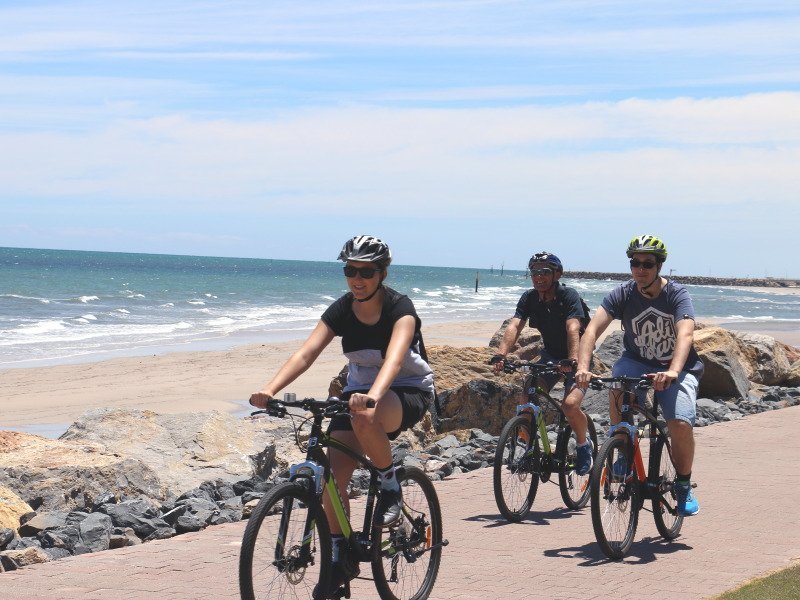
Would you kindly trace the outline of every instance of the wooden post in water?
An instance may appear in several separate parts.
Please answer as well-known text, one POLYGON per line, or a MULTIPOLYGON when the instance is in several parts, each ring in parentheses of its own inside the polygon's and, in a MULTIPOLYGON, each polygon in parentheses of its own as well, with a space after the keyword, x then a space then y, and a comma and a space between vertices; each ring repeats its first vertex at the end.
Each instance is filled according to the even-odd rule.
POLYGON ((476 293, 478 292, 479 282, 479 271, 476 271, 475 287, 475 291, 476 293))

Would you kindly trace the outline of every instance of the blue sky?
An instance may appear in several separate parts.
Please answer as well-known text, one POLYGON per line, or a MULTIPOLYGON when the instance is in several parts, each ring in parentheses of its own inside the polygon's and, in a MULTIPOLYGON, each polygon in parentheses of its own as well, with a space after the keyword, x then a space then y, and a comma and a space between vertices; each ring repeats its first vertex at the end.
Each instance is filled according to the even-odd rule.
POLYGON ((398 263, 454 266, 523 268, 530 253, 546 248, 561 255, 568 269, 625 271, 624 247, 633 235, 651 232, 664 238, 671 252, 667 266, 680 274, 800 277, 796 251, 800 214, 800 4, 787 1, 572 1, 183 2, 147 1, 2 2, 0 16, 0 245, 185 254, 333 260, 346 237, 371 232, 391 243, 398 263))

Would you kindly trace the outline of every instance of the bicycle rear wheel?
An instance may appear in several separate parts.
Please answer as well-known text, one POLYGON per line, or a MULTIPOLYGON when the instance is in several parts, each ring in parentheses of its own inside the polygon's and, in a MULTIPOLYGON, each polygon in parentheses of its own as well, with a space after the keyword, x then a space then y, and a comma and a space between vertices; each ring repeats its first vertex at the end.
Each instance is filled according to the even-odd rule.
POLYGON ((677 514, 676 510, 677 502, 673 484, 676 472, 663 438, 658 436, 651 449, 653 456, 650 465, 658 465, 658 469, 652 495, 653 514, 656 526, 660 534, 667 540, 675 539, 680 533, 684 517, 677 514))
MULTIPOLYGON (((559 474, 559 485, 562 498, 568 509, 579 510, 587 504, 590 496, 590 485, 591 471, 584 475, 578 475, 575 470, 577 442, 575 435, 571 427, 567 425, 558 438, 556 455, 563 467, 559 474)), ((592 442, 594 454, 592 458, 597 459, 598 444, 595 426, 591 418, 587 414, 588 430, 588 437, 592 442)))
POLYGON ((374 524, 372 531, 372 571, 379 597, 384 600, 422 600, 430 595, 437 576, 441 558, 442 527, 441 510, 434 486, 421 470, 413 467, 398 469, 398 478, 401 486, 403 499, 402 514, 398 522, 387 528, 374 524))
POLYGON ((591 474, 591 510, 593 527, 596 538, 604 554, 610 558, 618 560, 624 557, 633 542, 638 522, 638 513, 640 506, 640 492, 635 473, 629 477, 632 467, 632 451, 629 439, 613 436, 605 442, 599 452, 591 474))
POLYGON ((239 583, 241 598, 246 600, 263 599, 313 599, 316 584, 321 590, 327 590, 331 573, 331 539, 326 517, 317 498, 302 483, 288 482, 276 486, 260 500, 250 517, 243 538, 239 563, 239 583))
POLYGON ((541 457, 538 438, 531 432, 530 415, 518 415, 507 422, 499 436, 493 467, 494 494, 499 511, 508 521, 519 522, 527 515, 534 500, 538 488, 541 457))

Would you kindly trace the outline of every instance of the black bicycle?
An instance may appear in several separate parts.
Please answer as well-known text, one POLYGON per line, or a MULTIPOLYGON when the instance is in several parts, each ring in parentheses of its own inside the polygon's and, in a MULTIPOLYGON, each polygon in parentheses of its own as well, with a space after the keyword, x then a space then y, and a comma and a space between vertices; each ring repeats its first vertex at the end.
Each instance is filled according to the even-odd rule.
POLYGON ((286 409, 294 407, 310 412, 311 416, 295 427, 295 442, 307 451, 306 461, 289 468, 289 481, 275 486, 261 499, 251 515, 243 537, 239 566, 240 593, 243 599, 334 598, 350 598, 349 582, 332 595, 326 596, 331 576, 331 535, 322 503, 323 493, 328 493, 346 542, 342 550, 346 572, 352 576, 358 575, 360 562, 370 562, 378 595, 385 600, 423 600, 432 592, 439 568, 442 548, 449 543, 442 536, 441 510, 435 488, 422 470, 411 467, 397 467, 396 475, 402 489, 403 503, 401 519, 387 528, 379 521, 373 522, 374 506, 380 491, 379 472, 367 458, 323 431, 322 423, 325 418, 348 412, 348 403, 335 398, 294 400, 294 395, 286 395, 283 401, 271 401, 266 410, 252 413, 265 413, 274 417, 293 417, 286 409), (326 447, 334 448, 348 455, 368 471, 370 477, 362 531, 354 530, 342 502, 325 451, 326 447), (312 426, 306 443, 301 442, 300 429, 309 420, 312 426))
POLYGON ((619 409, 622 416, 622 422, 610 427, 607 439, 600 450, 591 473, 591 509, 594 534, 605 556, 617 560, 622 559, 631 547, 638 523, 638 515, 647 499, 651 500, 653 517, 659 533, 667 540, 675 539, 679 535, 684 519, 677 511, 677 501, 674 489, 675 470, 667 427, 656 418, 658 402, 654 396, 652 411, 637 401, 636 391, 652 388, 652 381, 646 378, 611 377, 607 378, 592 378, 590 384, 593 389, 611 388, 620 390, 619 409), (640 447, 640 438, 645 435, 650 439, 648 465, 646 470, 640 447), (637 426, 635 415, 644 417, 637 426))
MULTIPOLYGON (((551 363, 543 364, 531 362, 504 362, 504 370, 509 373, 518 371, 526 374, 524 386, 528 402, 517 406, 517 414, 505 424, 498 440, 493 468, 494 494, 498 508, 503 516, 510 521, 519 522, 528 514, 535 498, 539 482, 547 482, 552 473, 558 473, 560 491, 565 505, 572 510, 583 508, 589 499, 589 474, 581 476, 575 471, 577 441, 560 405, 541 387, 537 385, 537 377, 550 374, 562 375, 559 367, 551 363), (547 405, 557 410, 557 440, 554 452, 548 438, 543 409, 547 405)), ((588 435, 596 454, 598 445, 594 423, 587 415, 588 435)))

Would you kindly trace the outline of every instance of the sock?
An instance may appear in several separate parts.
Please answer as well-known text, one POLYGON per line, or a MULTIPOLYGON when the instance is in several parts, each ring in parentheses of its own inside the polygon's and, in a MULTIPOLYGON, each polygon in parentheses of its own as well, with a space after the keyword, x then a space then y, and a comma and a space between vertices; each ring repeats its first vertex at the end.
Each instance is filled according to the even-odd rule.
POLYGON ((380 484, 382 489, 393 491, 399 490, 399 484, 395 475, 395 469, 393 464, 385 469, 378 469, 380 476, 380 484))
POLYGON ((689 472, 689 474, 684 475, 676 473, 676 483, 680 485, 687 486, 690 484, 691 476, 691 472, 689 472))
POLYGON ((335 562, 339 561, 340 550, 344 542, 344 536, 341 534, 331 534, 332 548, 332 561, 335 562))
POLYGON ((590 442, 590 441, 587 437, 587 439, 584 443, 580 444, 577 444, 577 447, 583 447, 589 444, 590 442))

